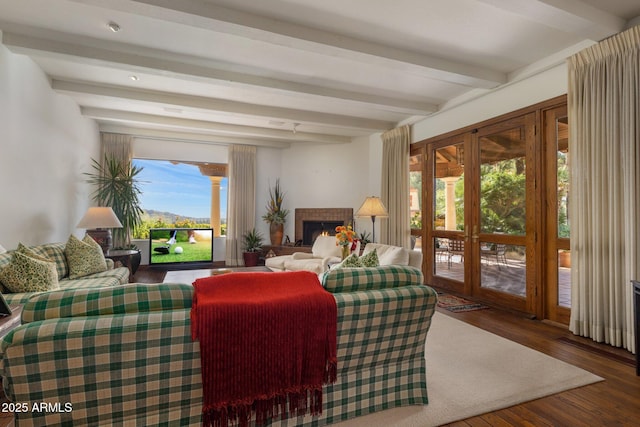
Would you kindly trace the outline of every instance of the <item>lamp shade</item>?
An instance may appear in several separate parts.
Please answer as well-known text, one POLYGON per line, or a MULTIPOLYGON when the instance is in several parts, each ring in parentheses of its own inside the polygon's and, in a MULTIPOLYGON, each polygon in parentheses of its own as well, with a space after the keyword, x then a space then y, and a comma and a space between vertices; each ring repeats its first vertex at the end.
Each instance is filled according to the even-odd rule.
POLYGON ((90 229, 113 228, 122 228, 122 224, 117 217, 111 207, 90 207, 78 224, 76 228, 90 229))
POLYGON ((356 217, 381 217, 385 218, 388 217, 388 212, 386 208, 379 197, 371 196, 366 198, 364 202, 356 213, 356 217))
POLYGON ((1 244, 0 246, 0 254, 5 253, 6 251, 6 250, 1 244))

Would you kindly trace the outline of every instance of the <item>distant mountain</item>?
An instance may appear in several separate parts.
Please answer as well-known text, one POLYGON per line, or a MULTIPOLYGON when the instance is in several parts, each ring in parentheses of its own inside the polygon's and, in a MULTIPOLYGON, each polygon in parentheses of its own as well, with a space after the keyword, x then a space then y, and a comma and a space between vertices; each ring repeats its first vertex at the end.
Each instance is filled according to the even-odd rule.
POLYGON ((208 224, 211 222, 209 217, 204 218, 190 217, 169 212, 164 212, 150 209, 148 210, 144 210, 144 214, 153 219, 161 218, 163 222, 170 224, 174 223, 177 219, 184 220, 200 224, 208 224))

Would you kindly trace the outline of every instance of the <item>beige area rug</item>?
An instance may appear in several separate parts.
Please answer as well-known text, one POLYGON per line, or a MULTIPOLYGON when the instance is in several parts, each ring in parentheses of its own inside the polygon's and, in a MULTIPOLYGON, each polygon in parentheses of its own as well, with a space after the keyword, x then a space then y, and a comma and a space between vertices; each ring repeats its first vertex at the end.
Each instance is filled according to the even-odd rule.
POLYGON ((427 338, 426 351, 429 404, 424 406, 412 406, 390 409, 335 424, 341 427, 381 427, 394 426, 417 427, 438 426, 514 405, 603 380, 599 377, 579 368, 443 314, 436 312, 427 338))

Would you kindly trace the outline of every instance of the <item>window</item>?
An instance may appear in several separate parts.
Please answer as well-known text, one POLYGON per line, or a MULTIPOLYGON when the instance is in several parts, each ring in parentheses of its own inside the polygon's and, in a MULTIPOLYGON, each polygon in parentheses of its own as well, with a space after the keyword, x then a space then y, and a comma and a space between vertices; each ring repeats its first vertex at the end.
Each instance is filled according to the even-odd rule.
POLYGON ((226 165, 206 163, 159 160, 134 159, 133 164, 143 169, 139 176, 142 189, 141 206, 144 210, 143 223, 134 233, 134 238, 148 238, 148 229, 153 228, 187 228, 192 227, 213 228, 215 237, 226 233, 226 223, 228 178, 220 175, 226 175, 226 165))

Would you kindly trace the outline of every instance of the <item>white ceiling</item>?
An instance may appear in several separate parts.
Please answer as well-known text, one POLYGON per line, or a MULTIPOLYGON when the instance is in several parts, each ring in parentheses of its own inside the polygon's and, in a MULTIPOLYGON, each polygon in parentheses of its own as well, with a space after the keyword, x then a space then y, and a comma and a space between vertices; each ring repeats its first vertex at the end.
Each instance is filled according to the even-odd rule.
POLYGON ((53 90, 74 98, 85 116, 98 120, 101 130, 132 133, 143 136, 282 147, 306 143, 338 143, 416 121, 465 99, 555 66, 579 50, 639 22, 640 0, 181 0, 0 0, 0 26, 3 44, 16 53, 29 55, 50 77, 53 90), (109 30, 110 21, 120 26, 119 33, 109 30))

